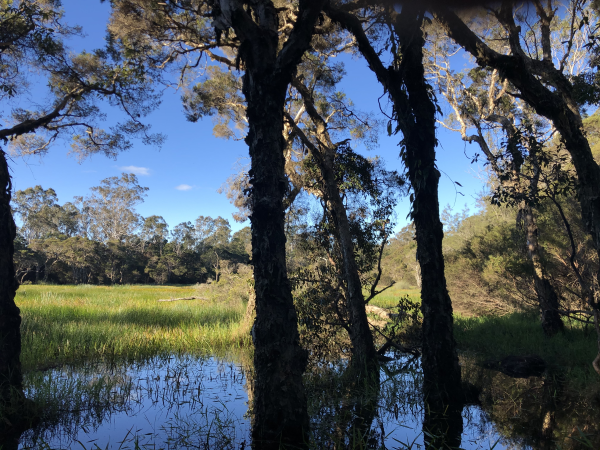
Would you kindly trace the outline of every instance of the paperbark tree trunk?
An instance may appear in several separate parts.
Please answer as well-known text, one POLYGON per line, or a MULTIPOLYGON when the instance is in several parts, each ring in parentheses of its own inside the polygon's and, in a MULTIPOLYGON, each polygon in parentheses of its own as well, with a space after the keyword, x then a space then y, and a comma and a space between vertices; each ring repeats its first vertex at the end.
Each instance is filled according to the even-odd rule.
POLYGON ((5 153, 0 149, 0 407, 18 407, 18 403, 23 400, 21 365, 20 361, 21 343, 20 326, 21 322, 20 311, 14 300, 18 286, 15 276, 13 261, 16 230, 10 207, 11 193, 11 181, 5 153))
POLYGON ((453 333, 452 305, 446 286, 442 249, 443 229, 439 217, 438 185, 439 173, 435 165, 435 107, 424 77, 423 56, 424 37, 421 28, 424 12, 421 5, 413 2, 403 3, 401 14, 389 13, 397 19, 394 29, 402 44, 402 58, 399 66, 386 68, 367 37, 358 18, 341 10, 329 7, 326 11, 331 18, 355 36, 359 50, 392 100, 396 122, 404 137, 401 143, 414 195, 412 216, 416 226, 417 256, 421 269, 422 287, 421 291, 423 319, 423 348, 422 365, 424 373, 424 393, 429 404, 435 408, 443 408, 446 404, 462 402, 461 376, 453 333))
POLYGON ((548 336, 552 336, 565 329, 559 313, 559 301, 556 292, 548 279, 540 257, 540 247, 538 235, 538 228, 532 208, 528 205, 520 205, 521 212, 526 233, 527 245, 527 251, 533 266, 534 286, 538 299, 541 315, 541 322, 544 333, 548 336))
POLYGON ((435 165, 437 139, 435 132, 435 106, 430 89, 426 83, 423 62, 424 35, 421 27, 424 11, 420 5, 410 3, 403 6, 402 13, 397 16, 395 30, 401 43, 402 59, 400 64, 401 75, 408 94, 408 109, 396 109, 398 124, 404 136, 405 160, 414 194, 412 217, 416 227, 417 257, 421 270, 421 292, 423 320, 423 344, 422 365, 424 377, 424 398, 434 410, 444 405, 462 403, 461 375, 453 332, 453 314, 451 300, 447 290, 444 269, 444 260, 442 251, 443 227, 439 217, 438 187, 440 174, 435 165))
POLYGON ((307 352, 300 347, 296 313, 287 272, 285 253, 284 207, 283 200, 288 187, 285 171, 283 121, 286 90, 304 53, 308 50, 317 19, 322 9, 324 0, 299 0, 299 9, 292 30, 284 41, 279 25, 278 11, 270 0, 258 0, 250 4, 235 0, 217 0, 213 6, 213 23, 218 35, 233 29, 239 42, 238 59, 244 70, 242 89, 247 103, 248 134, 245 140, 249 147, 250 159, 252 258, 256 298, 256 316, 252 330, 255 368, 252 437, 253 449, 305 448, 308 444, 309 421, 302 377, 307 361, 307 352))
POLYGON ((247 111, 249 130, 246 141, 249 146, 251 161, 252 213, 250 217, 252 233, 252 261, 254 272, 256 299, 256 316, 252 333, 255 348, 254 415, 254 425, 252 435, 254 448, 278 450, 280 445, 303 447, 307 444, 309 426, 306 401, 302 380, 307 361, 307 352, 300 347, 296 313, 286 267, 283 199, 288 186, 284 171, 283 108, 287 84, 275 79, 268 70, 268 59, 260 69, 248 67, 244 76, 244 93, 248 104, 247 111))

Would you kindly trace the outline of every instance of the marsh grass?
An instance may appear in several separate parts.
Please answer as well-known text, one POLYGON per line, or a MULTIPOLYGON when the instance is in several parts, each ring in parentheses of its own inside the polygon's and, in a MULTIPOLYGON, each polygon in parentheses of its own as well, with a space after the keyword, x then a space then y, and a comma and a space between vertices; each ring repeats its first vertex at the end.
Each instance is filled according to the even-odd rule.
POLYGON ((222 350, 250 345, 250 336, 239 326, 245 310, 244 299, 231 298, 226 301, 204 300, 157 302, 161 298, 177 298, 197 295, 197 288, 193 286, 88 286, 27 285, 20 288, 17 293, 16 302, 21 309, 22 319, 22 362, 24 370, 46 369, 86 360, 142 360, 161 354, 200 353, 216 353, 222 350))
MULTIPOLYGON (((411 300, 420 302, 420 289, 414 288, 407 289, 400 285, 393 285, 374 298, 370 303, 370 304, 384 308, 392 308, 396 306, 400 297, 408 296, 411 300)), ((369 295, 366 291, 364 295, 369 295)))
POLYGON ((593 369, 591 364, 597 352, 595 331, 590 327, 586 329, 580 322, 566 322, 565 333, 560 333, 552 337, 545 336, 541 327, 538 314, 522 312, 499 316, 463 317, 459 316, 455 317, 455 336, 460 350, 476 354, 477 359, 499 359, 511 355, 520 356, 534 354, 538 355, 546 361, 551 372, 559 374, 565 378, 570 388, 580 390, 585 388, 600 392, 600 379, 593 369))

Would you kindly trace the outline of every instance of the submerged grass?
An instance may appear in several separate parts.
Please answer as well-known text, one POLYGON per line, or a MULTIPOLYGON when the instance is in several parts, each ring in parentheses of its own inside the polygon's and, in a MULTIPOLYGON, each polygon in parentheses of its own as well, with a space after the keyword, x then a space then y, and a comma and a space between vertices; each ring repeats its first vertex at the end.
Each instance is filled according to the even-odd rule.
POLYGON ((250 338, 240 325, 245 309, 243 299, 232 299, 226 302, 210 300, 156 302, 163 298, 177 298, 197 295, 197 288, 193 286, 80 286, 29 285, 21 287, 17 293, 16 301, 22 312, 22 361, 24 370, 51 368, 63 364, 86 360, 145 359, 159 354, 182 353, 213 353, 224 349, 250 345, 250 338))

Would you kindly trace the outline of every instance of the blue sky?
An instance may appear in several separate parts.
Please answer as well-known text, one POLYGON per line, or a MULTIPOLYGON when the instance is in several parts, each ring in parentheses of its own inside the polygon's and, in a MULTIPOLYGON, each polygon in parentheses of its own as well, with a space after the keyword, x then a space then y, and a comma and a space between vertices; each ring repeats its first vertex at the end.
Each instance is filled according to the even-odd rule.
MULTIPOLYGON (((247 146, 241 141, 217 139, 212 134, 212 122, 210 118, 197 123, 190 123, 185 120, 178 92, 166 91, 161 107, 145 119, 154 132, 165 133, 167 139, 161 150, 135 142, 132 149, 119 155, 116 161, 97 154, 81 163, 70 155, 68 142, 59 142, 42 158, 14 159, 9 163, 12 170, 14 190, 18 190, 37 185, 55 189, 61 203, 71 201, 76 195, 87 195, 90 187, 97 186, 102 179, 125 172, 137 173, 141 186, 149 187, 146 200, 137 210, 142 216, 162 215, 171 228, 183 221, 193 221, 200 215, 216 217, 221 216, 229 220, 234 231, 248 224, 234 224, 231 215, 234 209, 223 195, 216 191, 234 171, 237 161, 247 157, 247 146)), ((466 203, 474 212, 476 195, 482 188, 482 183, 477 174, 482 168, 471 164, 464 154, 472 149, 461 140, 459 135, 439 128, 438 167, 442 172, 440 187, 440 204, 442 209, 447 203, 456 211, 462 210, 466 203)), ((109 11, 109 2, 102 3, 98 0, 63 0, 66 23, 81 25, 88 37, 74 41, 69 45, 75 50, 101 47, 109 11)), ((363 61, 344 55, 342 59, 346 65, 347 76, 342 83, 342 88, 360 110, 379 113, 378 99, 383 91, 374 76, 363 61)), ((389 169, 402 169, 398 156, 400 136, 381 135, 380 147, 366 154, 381 156, 389 169)), ((409 206, 407 199, 398 206, 398 227, 405 225, 409 206)))

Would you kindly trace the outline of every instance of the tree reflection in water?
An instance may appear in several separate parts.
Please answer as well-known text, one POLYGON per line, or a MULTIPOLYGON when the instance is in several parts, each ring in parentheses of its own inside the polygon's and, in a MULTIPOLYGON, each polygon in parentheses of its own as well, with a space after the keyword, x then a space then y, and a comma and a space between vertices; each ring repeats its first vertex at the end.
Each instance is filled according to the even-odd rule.
POLYGON ((354 449, 381 448, 376 444, 382 443, 383 436, 372 427, 379 405, 381 387, 379 371, 375 370, 357 377, 355 372, 349 367, 343 368, 324 370, 317 374, 312 374, 308 377, 307 388, 309 395, 309 411, 311 418, 312 446, 317 448, 341 450, 346 448, 354 449))
POLYGON ((438 405, 434 406, 429 404, 425 401, 424 406, 423 432, 425 447, 432 449, 443 449, 447 448, 454 449, 461 449, 463 428, 462 405, 438 405))
MULTIPOLYGON (((381 366, 380 372, 361 379, 351 372, 344 361, 312 368, 305 376, 311 430, 309 448, 332 450, 455 448, 479 450, 520 448, 565 449, 598 448, 598 411, 565 408, 567 396, 551 379, 536 378, 515 380, 498 373, 463 364, 467 380, 481 387, 482 407, 457 408, 442 408, 442 413, 434 414, 432 408, 424 403, 422 392, 422 374, 418 359, 403 357, 381 366), (585 446, 584 439, 589 439, 593 446, 585 446)), ((14 439, 0 442, 2 450, 57 448, 114 449, 172 449, 249 450, 251 446, 251 413, 247 405, 253 401, 251 355, 240 353, 225 360, 183 356, 158 358, 142 363, 119 366, 92 366, 85 368, 63 368, 36 374, 26 374, 27 395, 36 399, 45 409, 44 422, 23 435, 18 444, 14 439)))

